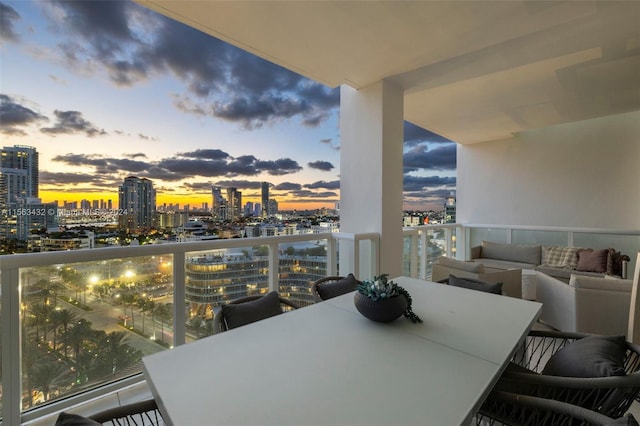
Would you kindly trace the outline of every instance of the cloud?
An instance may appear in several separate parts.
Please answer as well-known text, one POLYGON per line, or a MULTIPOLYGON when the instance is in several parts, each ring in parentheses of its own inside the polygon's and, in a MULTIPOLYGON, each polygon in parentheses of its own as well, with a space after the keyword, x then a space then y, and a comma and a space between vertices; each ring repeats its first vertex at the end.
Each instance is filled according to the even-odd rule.
POLYGON ((338 180, 329 182, 323 181, 317 181, 313 183, 304 185, 304 188, 311 189, 327 189, 336 190, 340 188, 340 182, 341 181, 338 180))
MULTIPOLYGON (((210 149, 178 153, 174 156, 155 161, 140 161, 147 158, 144 153, 125 154, 125 158, 108 157, 98 154, 77 154, 69 153, 55 156, 52 161, 59 162, 72 167, 91 167, 98 173, 117 177, 134 174, 140 177, 169 181, 177 181, 185 179, 190 179, 196 176, 212 178, 217 177, 254 176, 263 173, 274 175, 283 175, 296 172, 302 169, 295 160, 287 158, 275 160, 260 160, 253 156, 244 156, 233 158, 223 151, 210 149)), ((260 188, 261 182, 245 182, 245 187, 260 188)))
POLYGON ((229 154, 221 150, 217 149, 198 149, 191 152, 179 153, 178 155, 182 157, 197 158, 202 158, 212 160, 223 160, 229 158, 229 154))
POLYGON ((308 163, 308 166, 311 168, 320 170, 325 171, 331 171, 334 167, 332 163, 325 161, 316 161, 308 163))
POLYGON ((13 41, 15 42, 19 40, 19 37, 14 28, 14 24, 21 19, 20 15, 15 9, 10 6, 0 2, 0 40, 13 41))
POLYGON ((278 191, 293 191, 302 189, 302 185, 297 183, 289 182, 284 182, 274 186, 272 189, 278 191))
POLYGON ((184 84, 185 92, 172 95, 174 105, 182 111, 203 116, 210 116, 237 123, 249 130, 296 117, 305 126, 315 127, 324 122, 339 105, 339 89, 331 89, 239 49, 190 27, 160 15, 132 2, 56 1, 49 6, 53 9, 48 15, 57 25, 64 39, 59 45, 63 57, 78 70, 93 73, 102 69, 113 83, 120 86, 130 86, 154 77, 171 74, 184 84))
POLYGON ((403 164, 405 173, 422 169, 442 171, 456 170, 456 153, 457 147, 455 143, 450 143, 437 146, 431 149, 428 144, 424 143, 415 146, 403 155, 403 164))
POLYGON ((36 112, 31 109, 19 104, 14 98, 4 94, 0 94, 0 132, 11 135, 26 135, 26 131, 22 128, 41 121, 47 121, 46 117, 36 112))
POLYGON ((40 130, 44 133, 52 135, 61 134, 85 133, 89 137, 101 136, 108 134, 103 130, 99 130, 90 122, 84 119, 81 112, 77 111, 65 111, 55 110, 54 114, 58 120, 53 127, 41 128, 40 130))
POLYGON ((54 172, 40 171, 39 176, 40 184, 54 186, 65 187, 69 185, 85 185, 89 184, 95 186, 108 186, 113 189, 112 180, 105 176, 93 173, 54 172))
POLYGON ((332 149, 337 151, 340 150, 340 146, 338 142, 334 143, 333 139, 329 138, 324 138, 326 139, 322 139, 319 141, 323 144, 329 145, 332 149))
POLYGON ((435 187, 454 187, 456 183, 456 177, 444 177, 436 176, 420 177, 405 175, 403 178, 403 189, 405 192, 418 191, 423 191, 423 190, 435 187))
POLYGON ((432 132, 421 127, 415 125, 405 120, 403 129, 404 133, 404 143, 409 146, 419 144, 426 142, 435 143, 447 143, 452 141, 432 132))

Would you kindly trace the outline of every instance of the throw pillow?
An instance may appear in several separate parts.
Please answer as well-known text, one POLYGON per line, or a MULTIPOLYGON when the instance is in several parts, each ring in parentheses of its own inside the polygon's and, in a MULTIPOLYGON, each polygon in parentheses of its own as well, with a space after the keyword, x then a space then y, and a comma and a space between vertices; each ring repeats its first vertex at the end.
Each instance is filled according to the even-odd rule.
POLYGON ((579 248, 575 247, 553 246, 543 246, 543 266, 556 267, 568 269, 575 269, 578 262, 578 252, 579 248))
POLYGON ((578 271, 602 273, 607 272, 607 265, 609 253, 609 249, 596 250, 588 249, 583 249, 578 252, 578 263, 576 269, 578 271))
POLYGON ((627 350, 624 336, 590 336, 575 341, 562 348, 552 355, 543 370, 542 374, 557 376, 589 378, 596 377, 621 376, 625 375, 624 362, 627 350))
POLYGON ((319 295, 322 300, 326 300, 344 294, 348 293, 355 290, 357 285, 358 285, 358 281, 353 274, 349 273, 348 276, 338 281, 330 282, 325 282, 320 284, 316 286, 317 291, 319 295))
POLYGON ((223 318, 226 324, 227 329, 231 329, 257 321, 271 317, 282 313, 279 300, 278 293, 273 291, 258 299, 252 301, 236 304, 228 304, 222 306, 222 310, 223 318))
POLYGON ((448 284, 456 287, 460 287, 474 290, 486 292, 494 294, 502 294, 502 283, 490 283, 479 280, 468 278, 459 278, 453 275, 449 275, 449 280, 448 284))
POLYGON ((90 426, 101 425, 103 424, 90 419, 76 414, 61 412, 58 416, 54 426, 90 426))

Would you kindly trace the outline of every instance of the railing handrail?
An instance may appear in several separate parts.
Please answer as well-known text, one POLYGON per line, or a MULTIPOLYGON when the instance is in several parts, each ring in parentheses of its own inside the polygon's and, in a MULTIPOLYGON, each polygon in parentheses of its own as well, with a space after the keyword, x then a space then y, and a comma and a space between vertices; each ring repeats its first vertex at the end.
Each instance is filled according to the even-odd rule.
POLYGON ((530 225, 515 225, 493 224, 479 224, 461 223, 457 225, 463 228, 504 229, 523 230, 540 231, 563 232, 586 233, 608 234, 615 235, 640 235, 640 229, 601 228, 573 227, 546 226, 530 225))
POLYGON ((327 232, 323 233, 259 237, 207 240, 201 241, 149 244, 137 246, 121 246, 53 252, 24 253, 2 256, 0 258, 0 270, 5 269, 40 266, 56 264, 106 260, 117 258, 128 257, 150 256, 175 253, 180 254, 198 251, 246 247, 250 245, 265 245, 344 237, 348 234, 343 234, 327 232))

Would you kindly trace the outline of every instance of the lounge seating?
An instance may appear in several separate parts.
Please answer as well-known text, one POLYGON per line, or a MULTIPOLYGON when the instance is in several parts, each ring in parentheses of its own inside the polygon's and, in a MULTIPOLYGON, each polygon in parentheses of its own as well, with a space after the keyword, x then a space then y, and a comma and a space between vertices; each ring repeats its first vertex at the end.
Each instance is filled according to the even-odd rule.
POLYGON ((536 299, 543 304, 540 320, 545 323, 559 330, 571 332, 577 332, 610 335, 626 335, 628 326, 631 296, 633 281, 613 278, 600 278, 572 275, 568 283, 537 271, 536 299))
POLYGON ((539 271, 567 282, 572 274, 597 277, 603 277, 607 275, 625 278, 627 273, 626 267, 630 258, 611 248, 595 250, 588 248, 500 243, 488 241, 483 241, 481 245, 471 248, 471 260, 483 264, 486 272, 491 272, 515 268, 530 269, 539 271))
POLYGON ((443 257, 439 257, 433 265, 432 272, 432 281, 441 281, 449 278, 450 275, 460 278, 467 278, 474 279, 489 283, 502 283, 502 293, 508 296, 518 298, 522 298, 522 274, 521 269, 514 269, 485 272, 485 266, 480 263, 462 261, 443 257))

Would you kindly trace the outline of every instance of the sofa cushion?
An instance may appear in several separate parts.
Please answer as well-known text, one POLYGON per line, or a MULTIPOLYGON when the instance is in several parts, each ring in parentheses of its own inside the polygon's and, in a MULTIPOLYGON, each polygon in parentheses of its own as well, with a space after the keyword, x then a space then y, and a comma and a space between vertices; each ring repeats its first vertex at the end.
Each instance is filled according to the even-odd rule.
POLYGON ((440 256, 436 261, 437 264, 450 268, 464 271, 474 273, 484 273, 484 264, 480 263, 468 261, 463 261, 440 256))
POLYGON ((232 329, 247 324, 274 316, 282 313, 278 293, 273 291, 258 299, 238 304, 229 304, 221 306, 224 320, 228 329, 232 329))
POLYGON ((505 270, 512 269, 532 269, 536 268, 537 264, 525 263, 510 261, 495 259, 490 259, 480 258, 473 261, 475 262, 483 264, 485 269, 485 273, 505 270))
POLYGON ((65 412, 61 412, 58 416, 54 425, 55 426, 93 426, 97 425, 100 426, 103 424, 79 415, 65 412))
POLYGON ((596 250, 588 249, 583 249, 578 252, 578 262, 576 270, 581 271, 602 273, 606 273, 609 254, 609 249, 596 250))
POLYGON ((554 353, 544 367, 542 374, 558 376, 590 378, 594 377, 625 376, 624 361, 626 354, 626 345, 624 336, 590 336, 575 341, 571 343, 554 353))
POLYGON ((317 292, 322 300, 326 300, 335 297, 348 293, 355 290, 359 282, 351 272, 347 276, 337 281, 330 281, 319 284, 316 287, 317 292))
POLYGON ((475 279, 469 278, 460 278, 453 275, 449 275, 448 284, 452 286, 464 288, 473 290, 486 292, 494 294, 502 294, 502 283, 490 283, 475 279))
POLYGON ((486 258, 497 259, 537 265, 541 263, 541 245, 527 245, 515 244, 499 243, 487 241, 483 241, 482 246, 481 257, 486 258))
POLYGON ((578 262, 578 251, 581 249, 577 247, 551 246, 542 246, 542 265, 545 266, 569 269, 575 269, 578 262))
POLYGON ((633 282, 632 280, 627 280, 615 278, 603 277, 600 278, 583 276, 575 274, 572 274, 570 278, 569 285, 576 288, 596 290, 601 290, 614 291, 626 293, 631 293, 633 282))

